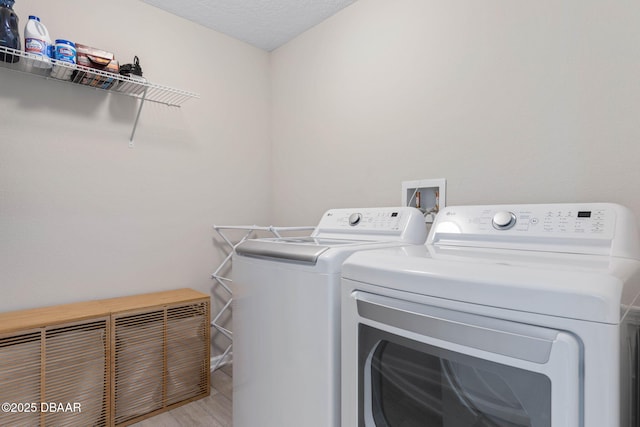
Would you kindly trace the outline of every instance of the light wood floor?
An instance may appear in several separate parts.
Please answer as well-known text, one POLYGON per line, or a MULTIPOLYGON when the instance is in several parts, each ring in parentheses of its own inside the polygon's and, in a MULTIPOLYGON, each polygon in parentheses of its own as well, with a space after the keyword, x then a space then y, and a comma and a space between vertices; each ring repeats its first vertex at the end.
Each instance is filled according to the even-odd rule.
POLYGON ((210 396, 177 408, 170 411, 142 421, 131 426, 133 427, 197 427, 201 426, 214 427, 232 427, 232 365, 227 365, 217 370, 211 374, 211 392, 210 396))

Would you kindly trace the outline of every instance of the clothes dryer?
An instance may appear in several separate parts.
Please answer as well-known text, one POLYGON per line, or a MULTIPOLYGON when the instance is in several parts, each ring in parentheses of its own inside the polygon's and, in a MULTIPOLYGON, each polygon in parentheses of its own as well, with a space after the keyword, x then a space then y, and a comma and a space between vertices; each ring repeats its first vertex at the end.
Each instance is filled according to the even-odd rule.
POLYGON ((356 252, 388 247, 424 244, 427 234, 423 214, 415 208, 399 207, 395 208, 334 209, 326 211, 310 238, 278 238, 249 240, 239 244, 233 257, 233 401, 233 419, 235 427, 327 427, 340 425, 340 272, 344 259, 356 252))
POLYGON ((627 427, 639 425, 640 307, 640 247, 636 220, 627 208, 613 204, 555 204, 448 207, 439 212, 425 245, 355 253, 343 264, 342 311, 342 426, 384 426, 427 425, 433 427, 627 427))

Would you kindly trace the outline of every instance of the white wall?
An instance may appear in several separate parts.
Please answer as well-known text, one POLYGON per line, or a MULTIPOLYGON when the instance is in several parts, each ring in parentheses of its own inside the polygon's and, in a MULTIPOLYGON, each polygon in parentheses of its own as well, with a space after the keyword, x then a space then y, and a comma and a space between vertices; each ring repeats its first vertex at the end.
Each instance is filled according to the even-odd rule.
POLYGON ((640 200, 636 189, 640 182, 640 83, 640 4, 636 0, 609 2, 597 0, 543 1, 475 0, 361 0, 271 54, 273 102, 272 117, 274 199, 273 218, 279 224, 315 223, 325 208, 400 204, 401 181, 428 178, 447 178, 447 204, 595 201, 612 201, 630 206, 640 218, 640 200))
POLYGON ((39 15, 54 38, 65 38, 113 51, 123 64, 138 55, 147 78, 152 82, 200 93, 201 99, 191 100, 178 109, 147 103, 143 109, 134 150, 127 146, 137 105, 132 99, 0 70, 0 311, 185 287, 216 293, 210 275, 225 253, 216 245, 212 224, 314 225, 325 210, 332 207, 399 205, 401 180, 446 177, 448 204, 519 202, 606 201, 626 204, 640 217, 636 187, 640 184, 638 100, 640 96, 640 4, 632 0, 612 2, 585 0, 522 2, 507 1, 361 0, 276 51, 269 54, 136 1, 67 0, 63 3, 40 0, 21 0, 14 5, 24 27, 29 14, 39 15))
POLYGON ((65 38, 114 52, 121 63, 130 63, 138 54, 145 75, 151 82, 199 93, 201 98, 187 101, 180 109, 147 102, 143 108, 133 150, 127 147, 138 103, 134 99, 16 73, 0 69, 0 311, 4 311, 184 287, 189 287, 208 293, 213 291, 212 273, 224 254, 214 242, 213 224, 267 223, 270 187, 268 122, 269 96, 268 53, 159 10, 140 1, 67 0, 61 3, 41 0, 19 0, 14 7, 20 18, 21 34, 29 14, 38 14, 54 38, 65 38))

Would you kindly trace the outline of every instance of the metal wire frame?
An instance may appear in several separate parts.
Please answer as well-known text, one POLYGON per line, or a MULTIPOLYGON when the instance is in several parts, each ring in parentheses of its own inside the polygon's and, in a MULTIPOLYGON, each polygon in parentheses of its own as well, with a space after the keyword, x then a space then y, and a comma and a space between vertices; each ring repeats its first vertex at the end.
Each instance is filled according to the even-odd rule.
POLYGON ((308 231, 316 229, 312 226, 290 227, 260 226, 255 225, 245 226, 224 226, 214 225, 213 228, 223 240, 229 248, 229 252, 225 258, 211 276, 215 280, 215 284, 221 287, 228 295, 228 299, 224 305, 211 321, 212 328, 226 337, 230 342, 223 354, 218 357, 211 367, 211 373, 222 366, 224 361, 232 356, 233 336, 233 332, 223 326, 219 322, 220 318, 230 309, 233 299, 232 289, 226 284, 232 282, 232 279, 222 276, 222 271, 230 265, 234 253, 237 246, 248 239, 252 238, 256 232, 260 231, 269 233, 276 238, 281 238, 283 233, 287 232, 308 231), (238 231, 245 231, 240 239, 234 243, 224 232, 233 230, 238 231))

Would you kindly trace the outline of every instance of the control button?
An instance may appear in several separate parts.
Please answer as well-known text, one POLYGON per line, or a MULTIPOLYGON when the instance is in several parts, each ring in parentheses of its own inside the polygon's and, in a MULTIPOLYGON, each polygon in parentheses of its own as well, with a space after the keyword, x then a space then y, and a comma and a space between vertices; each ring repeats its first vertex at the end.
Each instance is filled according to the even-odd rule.
POLYGON ((501 211, 496 213, 493 217, 492 223, 495 228, 501 230, 506 230, 512 228, 516 223, 516 217, 514 213, 507 211, 501 211))
POLYGON ((534 217, 535 218, 531 218, 530 221, 531 224, 534 225, 538 224, 539 220, 538 218, 534 217))
POLYGON ((363 216, 359 213, 354 213, 349 216, 349 223, 351 226, 355 226, 356 225, 361 221, 362 217, 363 216))

